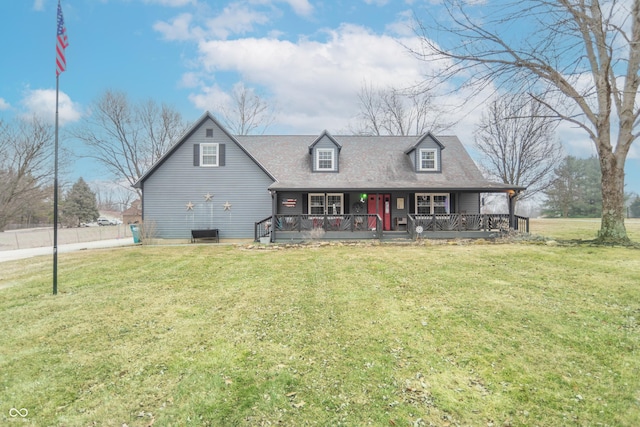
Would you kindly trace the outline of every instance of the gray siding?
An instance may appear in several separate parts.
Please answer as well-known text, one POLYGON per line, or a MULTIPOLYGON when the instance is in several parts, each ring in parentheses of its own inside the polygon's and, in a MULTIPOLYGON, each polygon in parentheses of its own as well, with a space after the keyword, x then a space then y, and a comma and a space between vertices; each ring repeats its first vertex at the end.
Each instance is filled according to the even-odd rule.
POLYGON ((457 211, 460 213, 464 212, 470 214, 480 214, 480 193, 459 193, 458 203, 459 203, 457 211))
MULTIPOLYGON (((316 162, 318 149, 330 149, 334 150, 334 168, 332 172, 339 172, 339 152, 338 148, 335 144, 329 137, 325 135, 318 141, 316 143, 313 147, 311 159, 312 164, 311 165, 312 170, 316 173, 316 162)), ((325 169, 318 173, 325 173, 330 172, 325 169)))
POLYGON ((190 229, 219 228, 221 238, 254 238, 254 223, 271 215, 271 197, 267 189, 273 181, 240 147, 210 120, 206 120, 191 135, 155 172, 148 176, 144 184, 144 220, 148 227, 154 227, 154 237, 169 239, 178 238, 190 238, 190 229), (225 144, 225 157, 224 166, 214 167, 204 167, 194 166, 194 144, 207 143, 225 144), (205 137, 206 128, 213 129, 213 138, 205 137), (213 195, 211 202, 205 200, 205 194, 213 195), (223 208, 226 201, 232 206, 228 211, 223 208), (187 210, 187 205, 190 201, 193 205, 193 210, 187 210))
POLYGON ((443 167, 442 163, 441 148, 439 144, 430 137, 426 137, 420 144, 416 146, 413 152, 412 161, 415 171, 421 173, 436 173, 441 172, 443 167), (437 171, 427 171, 419 170, 420 154, 420 149, 436 149, 437 167, 437 171))
POLYGON ((301 193, 286 192, 284 193, 278 193, 277 195, 278 199, 277 214, 289 214, 294 215, 307 214, 302 208, 307 204, 303 198, 304 195, 301 193), (290 207, 283 205, 284 200, 285 201, 289 199, 295 199, 296 203, 295 207, 290 207))

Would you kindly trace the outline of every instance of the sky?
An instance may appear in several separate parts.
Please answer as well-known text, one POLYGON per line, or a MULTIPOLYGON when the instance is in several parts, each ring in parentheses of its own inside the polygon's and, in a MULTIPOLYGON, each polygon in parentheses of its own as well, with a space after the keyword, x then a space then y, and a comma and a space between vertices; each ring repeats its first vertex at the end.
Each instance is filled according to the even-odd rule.
MULTIPOLYGON (((209 109, 215 116, 218 108, 229 101, 229 94, 235 84, 243 84, 268 101, 276 110, 276 119, 266 132, 274 134, 319 134, 325 129, 334 134, 346 133, 355 120, 358 110, 357 95, 364 82, 379 87, 407 87, 420 82, 431 65, 412 56, 406 48, 420 46, 410 25, 413 16, 438 7, 437 0, 66 0, 61 0, 69 43, 66 53, 67 69, 60 77, 60 124, 62 133, 91 113, 91 103, 107 90, 124 91, 134 103, 150 99, 173 106, 191 123, 209 109)), ((5 17, 2 28, 3 54, 0 84, 0 118, 5 120, 37 114, 53 121, 55 106, 55 45, 57 0, 2 0, 0 4, 0 15, 5 17)), ((474 158, 473 133, 487 100, 480 98, 464 103, 466 93, 447 94, 449 104, 463 104, 448 120, 456 123, 447 133, 457 134, 474 158)), ((557 132, 567 154, 584 158, 596 154, 593 144, 582 131, 563 123, 557 132)), ((106 172, 86 159, 77 158, 66 173, 71 182, 81 176, 87 181, 108 180, 106 172)), ((626 189, 640 194, 640 142, 635 142, 626 165, 626 189)), ((78 154, 84 150, 77 141, 65 137, 64 147, 78 154)))

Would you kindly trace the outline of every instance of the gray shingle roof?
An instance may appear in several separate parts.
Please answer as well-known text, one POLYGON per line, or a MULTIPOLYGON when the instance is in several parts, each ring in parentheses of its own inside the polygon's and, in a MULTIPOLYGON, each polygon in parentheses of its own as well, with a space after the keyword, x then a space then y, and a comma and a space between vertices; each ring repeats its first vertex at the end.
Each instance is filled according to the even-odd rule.
POLYGON ((421 137, 415 136, 332 136, 343 147, 340 151, 339 173, 312 172, 309 146, 317 139, 317 135, 253 135, 251 136, 236 136, 237 141, 267 170, 278 180, 270 188, 276 190, 384 190, 399 189, 414 190, 421 189, 450 190, 503 191, 515 187, 489 181, 485 179, 459 140, 456 136, 436 136, 443 146, 441 163, 442 173, 416 173, 406 151, 411 149, 421 137))

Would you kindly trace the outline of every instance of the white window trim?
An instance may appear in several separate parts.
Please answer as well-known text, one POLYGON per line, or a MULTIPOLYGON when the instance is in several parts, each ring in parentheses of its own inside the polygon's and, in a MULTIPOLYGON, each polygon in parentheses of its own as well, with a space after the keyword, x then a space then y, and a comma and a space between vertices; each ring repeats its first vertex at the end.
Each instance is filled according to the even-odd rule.
POLYGON ((309 193, 308 196, 308 212, 306 212, 310 215, 321 215, 325 213, 326 211, 326 195, 323 193, 309 193), (323 212, 322 214, 318 213, 312 213, 312 202, 312 198, 315 197, 322 197, 322 204, 323 202, 322 208, 323 212))
POLYGON ((307 215, 344 215, 344 193, 308 193, 308 208, 307 215), (323 214, 315 213, 311 213, 312 207, 312 196, 321 196, 323 199, 323 214), (340 202, 339 211, 334 214, 333 211, 333 206, 329 207, 328 202, 330 196, 339 196, 340 202))
POLYGON ((343 215, 344 211, 344 194, 342 193, 327 193, 326 197, 326 201, 325 203, 328 216, 329 215, 343 215), (333 205, 329 207, 329 197, 332 196, 338 196, 340 200, 340 202, 339 211, 338 211, 334 213, 333 210, 333 205))
POLYGON ((430 211, 429 215, 434 215, 434 198, 437 196, 444 196, 447 200, 445 208, 446 208, 446 214, 450 214, 451 204, 451 193, 415 193, 415 215, 425 215, 423 214, 418 214, 418 201, 419 197, 424 196, 430 196, 430 211))
POLYGON ((418 165, 418 169, 422 171, 437 171, 438 169, 438 156, 437 149, 420 149, 419 152, 418 165), (423 168, 422 165, 422 155, 426 152, 430 152, 434 153, 434 167, 432 168, 423 168))
MULTIPOLYGON (((316 151, 316 170, 321 171, 331 171, 335 170, 335 150, 330 148, 318 148, 316 151), (331 166, 327 168, 320 167, 320 153, 330 153, 331 155, 331 166)), ((324 159, 322 160, 326 160, 328 159, 324 159)))
POLYGON ((203 167, 218 167, 219 163, 219 144, 217 143, 201 143, 200 146, 200 166, 203 167), (216 160, 215 164, 204 164, 204 148, 207 147, 215 147, 216 156, 216 160))

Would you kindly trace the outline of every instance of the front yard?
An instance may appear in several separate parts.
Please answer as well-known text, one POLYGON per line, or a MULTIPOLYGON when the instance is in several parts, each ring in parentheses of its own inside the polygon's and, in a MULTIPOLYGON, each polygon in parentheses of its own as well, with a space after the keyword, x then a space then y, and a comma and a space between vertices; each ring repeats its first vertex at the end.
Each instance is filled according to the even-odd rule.
POLYGON ((0 283, 10 285, 0 292, 0 310, 4 332, 0 345, 0 421, 31 425, 112 425, 116 426, 227 425, 477 425, 481 426, 640 425, 640 253, 638 249, 534 244, 431 244, 410 246, 360 245, 313 246, 293 249, 248 250, 241 247, 201 245, 125 248, 63 255, 59 267, 59 296, 51 296, 51 261, 48 257, 1 264, 0 283))

